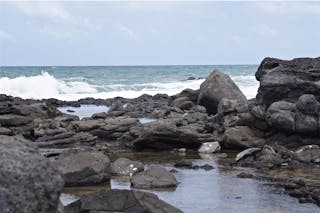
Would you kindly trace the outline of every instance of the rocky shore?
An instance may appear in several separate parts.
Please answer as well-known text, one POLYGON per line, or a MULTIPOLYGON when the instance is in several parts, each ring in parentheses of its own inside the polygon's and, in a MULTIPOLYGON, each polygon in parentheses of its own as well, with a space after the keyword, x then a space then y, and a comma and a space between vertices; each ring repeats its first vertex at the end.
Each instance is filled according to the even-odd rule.
MULTIPOLYGON (((174 96, 159 94, 154 96, 144 95, 134 99, 116 98, 103 100, 90 98, 69 102, 54 99, 28 100, 0 94, 0 201, 0 212, 45 212, 181 212, 180 210, 161 200, 155 195, 137 189, 176 187, 178 183, 173 174, 161 167, 144 168, 144 164, 126 159, 119 159, 111 164, 110 160, 117 153, 126 152, 174 150, 178 152, 193 150, 208 154, 230 149, 239 151, 231 167, 249 167, 261 171, 270 171, 281 168, 293 170, 301 168, 320 168, 320 58, 299 58, 289 61, 266 57, 261 63, 256 73, 256 78, 260 85, 256 98, 248 100, 229 76, 215 69, 207 78, 198 90, 186 89, 174 96), (108 181, 112 175, 124 175, 131 176, 131 186, 136 190, 103 190, 84 197, 72 207, 58 205, 60 192, 63 186, 79 186, 97 184, 108 181), (95 113, 91 117, 80 119, 76 116, 62 113, 57 108, 67 106, 81 106, 82 104, 103 105, 110 107, 108 112, 95 113), (152 119, 148 123, 140 122, 142 118, 152 119)), ((320 206, 320 184, 297 178, 279 179, 274 176, 251 173, 241 173, 238 177, 245 178, 267 179, 284 188, 288 194, 298 198, 300 202, 311 202, 320 206)), ((188 163, 180 161, 180 165, 191 167, 188 163)))

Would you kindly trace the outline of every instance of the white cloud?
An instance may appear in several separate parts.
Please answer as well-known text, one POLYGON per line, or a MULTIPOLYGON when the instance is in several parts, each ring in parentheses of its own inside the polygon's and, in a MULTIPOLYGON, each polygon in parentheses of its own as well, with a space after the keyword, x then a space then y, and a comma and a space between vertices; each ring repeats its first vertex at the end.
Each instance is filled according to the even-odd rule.
POLYGON ((6 32, 2 30, 0 30, 0 41, 3 40, 13 40, 12 36, 6 32))
POLYGON ((33 29, 33 32, 36 33, 47 36, 57 39, 66 40, 66 39, 69 40, 75 38, 85 38, 83 37, 89 38, 92 34, 85 30, 74 28, 64 28, 57 26, 50 26, 44 25, 46 26, 41 26, 43 27, 33 29))
POLYGON ((58 39, 68 39, 72 38, 73 34, 69 31, 64 31, 60 29, 54 29, 47 26, 43 26, 43 27, 35 29, 32 31, 43 35, 45 35, 58 39))
POLYGON ((252 2, 247 4, 249 6, 267 13, 278 13, 282 14, 295 13, 305 13, 320 14, 320 2, 252 2))
POLYGON ((52 20, 53 21, 64 21, 73 22, 74 17, 67 11, 61 3, 57 2, 14 2, 15 5, 25 14, 29 16, 39 16, 46 17, 52 20))
POLYGON ((277 30, 267 25, 261 25, 257 27, 256 26, 255 31, 256 33, 261 36, 268 37, 273 37, 277 35, 278 34, 277 30))
POLYGON ((53 37, 58 39, 67 38, 81 34, 86 36, 90 34, 93 34, 101 30, 101 26, 93 23, 87 18, 80 16, 73 15, 71 12, 66 9, 62 2, 14 2, 14 6, 16 6, 21 12, 27 16, 34 17, 38 17, 45 18, 49 20, 45 26, 37 27, 33 28, 33 32, 53 37))
POLYGON ((125 33, 129 38, 133 39, 137 39, 138 37, 137 33, 132 29, 127 26, 123 25, 120 25, 119 28, 120 31, 125 33))

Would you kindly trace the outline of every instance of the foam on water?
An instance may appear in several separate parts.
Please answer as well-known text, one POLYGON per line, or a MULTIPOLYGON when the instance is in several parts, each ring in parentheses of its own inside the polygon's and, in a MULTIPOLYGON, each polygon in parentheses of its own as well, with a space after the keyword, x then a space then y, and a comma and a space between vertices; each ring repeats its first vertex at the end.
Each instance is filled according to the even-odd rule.
MULTIPOLYGON (((40 73, 42 74, 30 76, 21 76, 12 78, 6 77, 0 78, 0 94, 5 94, 25 98, 39 99, 46 98, 53 98, 70 101, 88 97, 99 98, 111 98, 115 97, 134 98, 144 94, 154 95, 159 93, 171 95, 174 95, 180 92, 184 89, 189 88, 194 90, 199 89, 200 85, 205 79, 189 80, 186 81, 182 80, 175 80, 164 82, 125 83, 121 84, 114 82, 112 83, 98 84, 93 81, 89 82, 83 77, 72 77, 65 79, 59 79, 52 75, 46 72, 40 73)), ((247 97, 248 98, 254 98, 257 92, 258 83, 253 76, 248 75, 238 76, 240 75, 230 76, 232 78, 247 97)))

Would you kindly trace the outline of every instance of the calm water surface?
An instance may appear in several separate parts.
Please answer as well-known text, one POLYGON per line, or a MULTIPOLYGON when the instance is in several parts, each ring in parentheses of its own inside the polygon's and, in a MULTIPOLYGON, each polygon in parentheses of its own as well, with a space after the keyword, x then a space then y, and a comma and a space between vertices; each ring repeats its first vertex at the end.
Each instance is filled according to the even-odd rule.
MULTIPOLYGON (((212 171, 185 169, 179 169, 175 168, 178 172, 174 174, 180 184, 175 188, 167 190, 145 190, 154 193, 162 199, 186 212, 193 213, 219 213, 223 212, 228 213, 234 212, 255 213, 259 212, 264 213, 298 213, 302 212, 307 213, 320 212, 319 208, 313 204, 300 204, 297 199, 290 197, 282 192, 284 190, 271 187, 268 183, 251 179, 242 179, 235 177, 241 170, 231 170, 226 164, 234 158, 234 153, 228 153, 229 157, 225 158, 218 155, 205 155, 203 159, 195 153, 189 153, 183 156, 176 153, 166 152, 155 153, 145 152, 139 153, 130 153, 120 155, 135 160, 140 160, 148 166, 154 164, 165 166, 169 170, 173 168, 173 163, 180 159, 192 159, 195 165, 209 164, 215 167, 212 171)), ((74 194, 79 196, 96 191, 102 188, 125 189, 130 189, 130 184, 128 178, 123 178, 113 177, 110 183, 91 187, 81 187, 65 188, 64 192, 68 194, 74 194)))

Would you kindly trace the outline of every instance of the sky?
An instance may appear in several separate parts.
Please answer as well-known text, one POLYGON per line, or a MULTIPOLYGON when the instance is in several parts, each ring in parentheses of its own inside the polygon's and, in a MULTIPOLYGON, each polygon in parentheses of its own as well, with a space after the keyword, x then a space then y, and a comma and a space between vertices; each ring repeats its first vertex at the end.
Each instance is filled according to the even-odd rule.
POLYGON ((238 64, 259 64, 264 57, 274 57, 288 59, 299 57, 318 57, 320 50, 320 2, 176 2, 137 2, 133 1, 99 2, 62 2, 0 2, 0 65, 18 66, 47 65, 139 65, 238 64))

